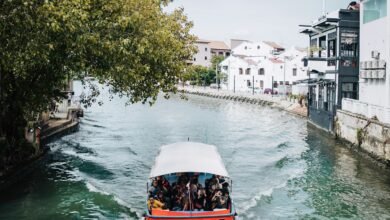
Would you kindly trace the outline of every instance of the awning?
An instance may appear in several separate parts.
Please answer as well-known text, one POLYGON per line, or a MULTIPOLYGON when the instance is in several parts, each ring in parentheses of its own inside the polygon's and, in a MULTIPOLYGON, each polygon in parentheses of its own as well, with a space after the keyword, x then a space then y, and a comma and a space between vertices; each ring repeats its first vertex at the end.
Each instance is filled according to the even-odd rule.
POLYGON ((218 152, 216 147, 212 145, 208 145, 200 143, 184 142, 161 146, 159 154, 156 158, 154 166, 153 166, 150 174, 150 178, 175 173, 184 173, 189 172, 204 173, 208 173, 222 176, 229 177, 228 173, 218 152))

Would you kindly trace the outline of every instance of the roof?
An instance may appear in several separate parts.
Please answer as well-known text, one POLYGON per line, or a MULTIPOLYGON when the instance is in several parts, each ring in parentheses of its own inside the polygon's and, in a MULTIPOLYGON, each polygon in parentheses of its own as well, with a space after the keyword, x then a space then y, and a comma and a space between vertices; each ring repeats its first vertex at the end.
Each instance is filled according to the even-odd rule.
POLYGON ((264 41, 264 43, 274 48, 275 49, 286 49, 282 46, 281 46, 278 44, 274 42, 268 41, 264 41))
POLYGON ((225 43, 221 41, 210 41, 209 45, 211 49, 227 50, 230 50, 229 46, 225 43))
POLYGON ((196 41, 196 43, 204 43, 209 44, 211 41, 203 39, 199 39, 199 37, 196 41))
POLYGON ((166 145, 161 147, 159 154, 156 158, 154 166, 153 166, 150 174, 150 178, 175 173, 184 173, 189 172, 204 173, 208 173, 222 176, 229 177, 228 173, 218 152, 216 147, 212 145, 208 145, 200 143, 186 142, 182 142, 166 145))

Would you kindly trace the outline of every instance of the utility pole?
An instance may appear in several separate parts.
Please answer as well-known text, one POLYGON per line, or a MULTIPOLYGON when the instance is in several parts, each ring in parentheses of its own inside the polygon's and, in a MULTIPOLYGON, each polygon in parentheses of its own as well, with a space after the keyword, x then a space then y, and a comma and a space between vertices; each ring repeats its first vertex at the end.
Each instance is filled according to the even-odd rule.
POLYGON ((216 80, 217 88, 219 91, 220 85, 220 81, 218 77, 218 65, 217 63, 215 68, 217 69, 215 69, 216 73, 216 80))
POLYGON ((235 88, 236 80, 236 76, 234 74, 234 94, 235 92, 235 88))

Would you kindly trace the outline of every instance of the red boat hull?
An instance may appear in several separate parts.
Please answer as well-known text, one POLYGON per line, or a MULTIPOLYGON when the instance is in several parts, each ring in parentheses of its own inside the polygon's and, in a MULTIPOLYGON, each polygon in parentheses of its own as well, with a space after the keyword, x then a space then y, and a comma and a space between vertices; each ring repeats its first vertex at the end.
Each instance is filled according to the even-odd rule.
POLYGON ((150 216, 146 216, 145 219, 148 220, 182 220, 186 219, 197 220, 233 220, 235 219, 234 215, 230 213, 230 210, 207 211, 197 212, 178 212, 166 210, 160 210, 154 209, 151 214, 150 216))

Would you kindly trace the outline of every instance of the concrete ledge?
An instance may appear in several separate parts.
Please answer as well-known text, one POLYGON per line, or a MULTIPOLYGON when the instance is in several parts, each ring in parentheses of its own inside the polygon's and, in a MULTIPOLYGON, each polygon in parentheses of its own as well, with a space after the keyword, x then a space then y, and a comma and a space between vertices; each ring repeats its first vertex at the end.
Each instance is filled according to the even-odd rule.
POLYGON ((382 163, 387 166, 390 166, 390 127, 388 124, 382 123, 376 120, 366 118, 364 116, 341 110, 337 110, 337 116, 335 122, 335 133, 337 137, 347 143, 348 146, 355 150, 364 152, 372 158, 382 163))
POLYGON ((206 92, 196 91, 191 91, 184 89, 178 91, 184 93, 188 94, 197 95, 206 97, 213 98, 228 100, 256 105, 267 106, 281 110, 285 111, 299 117, 307 118, 307 108, 303 107, 301 107, 297 104, 293 103, 285 103, 283 104, 279 102, 267 100, 264 100, 258 97, 248 97, 240 95, 236 95, 232 94, 228 95, 220 95, 217 93, 206 92))

